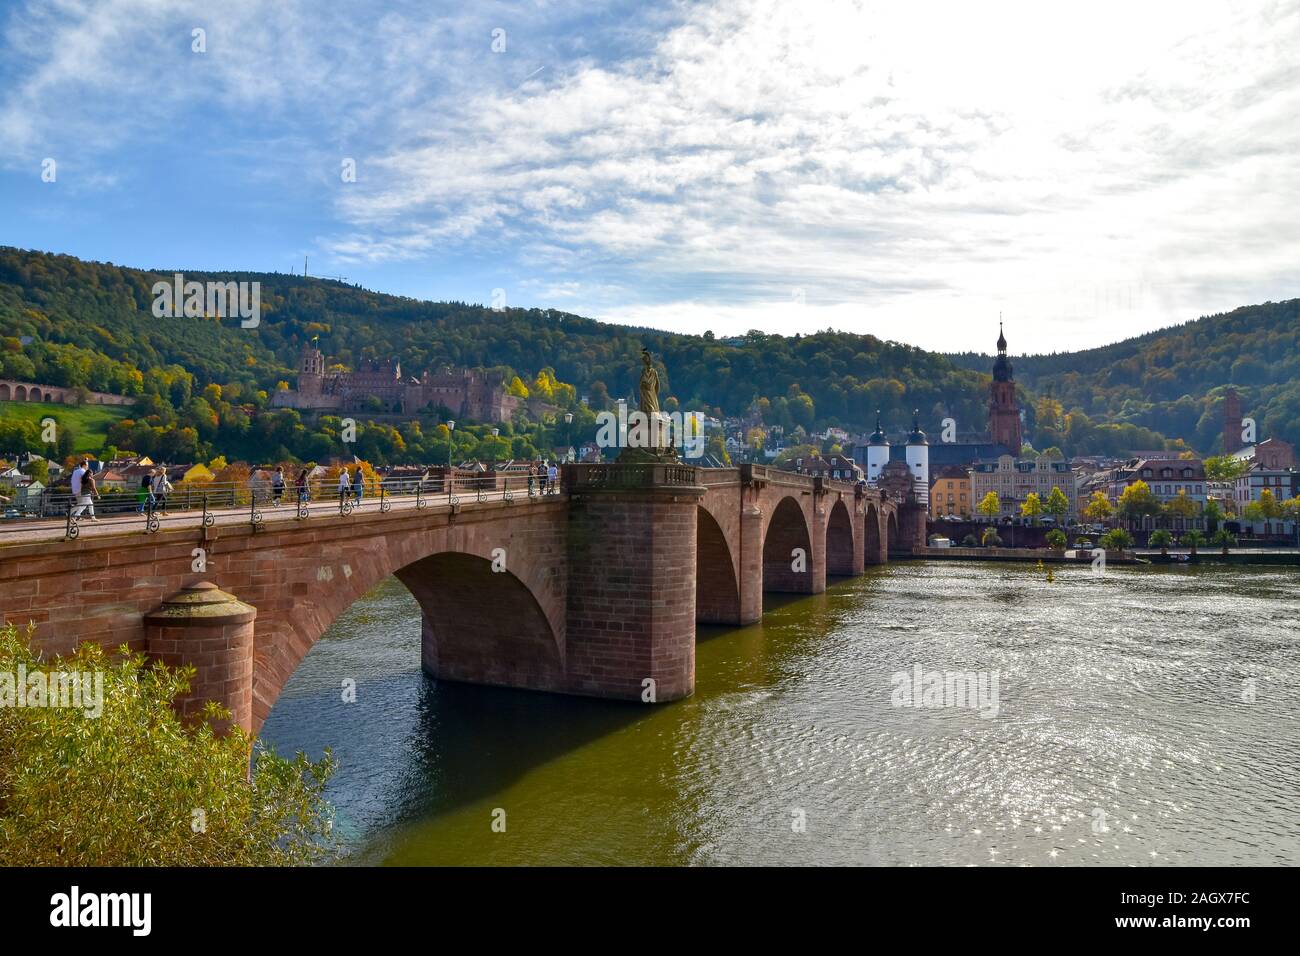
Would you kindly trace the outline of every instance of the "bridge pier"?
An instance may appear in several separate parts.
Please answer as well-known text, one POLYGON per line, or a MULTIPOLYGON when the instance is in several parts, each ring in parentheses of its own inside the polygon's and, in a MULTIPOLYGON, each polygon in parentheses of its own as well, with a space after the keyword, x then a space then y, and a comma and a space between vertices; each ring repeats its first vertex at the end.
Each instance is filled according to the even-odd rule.
POLYGON ((808 560, 809 593, 817 594, 825 592, 827 584, 827 516, 829 509, 828 495, 818 479, 813 492, 812 509, 813 518, 810 528, 811 548, 808 560))
POLYGON ((254 623, 257 610, 206 581, 185 588, 168 599, 155 611, 143 617, 148 654, 171 667, 193 665, 196 670, 189 692, 172 702, 183 720, 197 720, 208 700, 215 701, 231 712, 228 720, 214 722, 214 730, 222 734, 235 725, 250 733, 253 728, 254 623))
POLYGON ((900 540, 894 548, 901 554, 911 554, 927 545, 927 525, 928 509, 914 500, 909 500, 899 510, 900 540))
POLYGON ((740 614, 736 624, 747 625, 760 621, 763 615, 763 514, 757 504, 744 505, 740 518, 739 560, 740 572, 738 583, 740 598, 740 614))
POLYGON ((697 507, 705 489, 696 484, 695 468, 666 464, 569 465, 565 472, 570 494, 567 553, 569 569, 565 655, 566 684, 570 693, 661 703, 693 694, 695 673, 697 507))

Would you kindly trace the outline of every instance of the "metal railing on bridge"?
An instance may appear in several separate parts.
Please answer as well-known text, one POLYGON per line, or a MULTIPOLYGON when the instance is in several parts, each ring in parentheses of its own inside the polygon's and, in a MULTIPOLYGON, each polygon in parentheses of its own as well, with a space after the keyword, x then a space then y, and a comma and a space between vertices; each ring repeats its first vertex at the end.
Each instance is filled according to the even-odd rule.
POLYGON ((507 501, 542 501, 561 492, 562 479, 551 481, 543 475, 496 473, 485 475, 455 474, 450 481, 444 476, 392 477, 365 475, 358 486, 350 474, 346 487, 335 477, 314 477, 301 483, 287 476, 282 486, 271 479, 257 478, 242 482, 197 481, 176 483, 165 493, 118 487, 104 489, 89 498, 73 496, 67 489, 49 489, 3 506, 0 516, 0 541, 61 523, 67 540, 78 537, 82 523, 89 520, 129 529, 136 524, 146 533, 155 533, 171 518, 176 525, 194 523, 205 527, 242 520, 257 525, 270 516, 303 519, 330 514, 386 513, 396 508, 458 507, 467 502, 507 501))

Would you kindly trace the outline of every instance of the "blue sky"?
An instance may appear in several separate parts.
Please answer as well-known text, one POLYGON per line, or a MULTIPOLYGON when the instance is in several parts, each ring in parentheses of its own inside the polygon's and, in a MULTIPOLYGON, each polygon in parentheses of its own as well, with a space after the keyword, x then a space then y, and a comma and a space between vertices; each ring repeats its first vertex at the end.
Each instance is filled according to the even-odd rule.
POLYGON ((790 334, 835 326, 937 349, 990 349, 1001 312, 1015 352, 1088 347, 1243 304, 1299 296, 1300 123, 1300 2, 1093 3, 1084 11, 1040 3, 922 4, 725 0, 715 3, 497 3, 103 0, 4 0, 0 15, 0 243, 149 268, 300 270, 307 254, 312 272, 407 296, 487 302, 501 288, 509 305, 559 308, 607 320, 723 334, 758 328, 790 334), (41 181, 44 160, 55 160, 55 181, 41 181), (355 183, 341 176, 345 161, 355 161, 355 183))

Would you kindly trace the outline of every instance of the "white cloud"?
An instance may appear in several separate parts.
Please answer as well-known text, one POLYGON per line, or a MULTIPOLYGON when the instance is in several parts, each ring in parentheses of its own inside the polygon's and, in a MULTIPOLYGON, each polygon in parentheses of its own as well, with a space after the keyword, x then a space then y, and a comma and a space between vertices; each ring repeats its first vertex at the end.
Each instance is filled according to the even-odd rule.
POLYGON ((1300 200, 1300 66, 1300 2, 1099 2, 1080 9, 1040 3, 922 4, 740 0, 588 15, 586 5, 488 6, 472 15, 431 15, 424 4, 403 4, 371 17, 365 4, 323 12, 318 4, 230 0, 208 16, 210 45, 229 44, 196 76, 185 38, 196 5, 158 0, 64 1, 35 25, 11 17, 5 46, 34 67, 0 104, 0 132, 25 145, 56 134, 104 144, 196 108, 264 110, 309 144, 299 166, 338 151, 359 157, 359 182, 330 192, 338 224, 321 240, 334 257, 366 267, 466 252, 493 257, 573 312, 684 329, 804 331, 829 325, 880 334, 935 348, 986 348, 996 313, 1005 312, 1014 349, 1061 349, 1090 345, 1253 301, 1300 295, 1300 240, 1291 220, 1300 200), (100 98, 132 101, 132 122, 109 124, 100 98), (488 25, 508 26, 509 52, 488 52, 488 25), (790 289, 803 289, 807 305, 790 315, 790 289), (57 110, 90 89, 87 109, 57 110))

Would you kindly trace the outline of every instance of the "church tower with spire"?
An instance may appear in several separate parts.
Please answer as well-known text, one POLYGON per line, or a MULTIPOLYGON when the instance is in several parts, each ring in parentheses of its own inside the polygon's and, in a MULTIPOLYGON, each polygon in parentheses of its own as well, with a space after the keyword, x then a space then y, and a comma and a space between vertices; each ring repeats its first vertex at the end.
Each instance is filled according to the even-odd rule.
POLYGON ((999 327, 999 337, 997 341, 998 354, 993 367, 993 378, 990 388, 989 421, 989 432, 992 442, 1005 446, 1012 455, 1018 457, 1022 446, 1021 420, 1012 366, 1007 354, 1007 345, 1000 320, 999 327))

